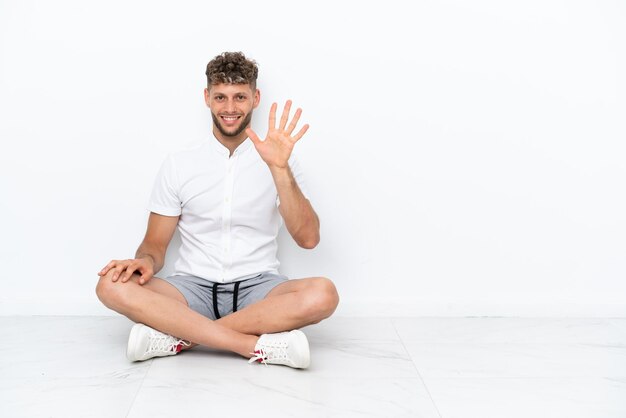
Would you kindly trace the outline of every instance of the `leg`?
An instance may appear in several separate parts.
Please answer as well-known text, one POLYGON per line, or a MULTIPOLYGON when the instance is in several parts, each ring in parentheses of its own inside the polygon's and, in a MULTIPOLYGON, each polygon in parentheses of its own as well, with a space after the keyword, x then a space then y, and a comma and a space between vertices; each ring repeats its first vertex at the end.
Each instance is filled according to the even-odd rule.
POLYGON ((290 280, 277 286, 262 300, 234 313, 215 321, 224 326, 242 333, 258 335, 296 329, 308 325, 317 323, 331 315, 335 310, 340 300, 335 286, 329 279, 318 277, 294 280, 290 280))
POLYGON ((184 298, 177 289, 161 279, 154 278, 144 285, 138 285, 139 275, 134 274, 128 282, 111 282, 113 270, 106 275, 100 278, 96 290, 97 295, 104 305, 136 322, 145 324, 164 333, 213 348, 232 351, 248 358, 250 353, 254 351, 258 337, 254 335, 248 335, 231 329, 221 324, 214 322, 189 308, 184 298))

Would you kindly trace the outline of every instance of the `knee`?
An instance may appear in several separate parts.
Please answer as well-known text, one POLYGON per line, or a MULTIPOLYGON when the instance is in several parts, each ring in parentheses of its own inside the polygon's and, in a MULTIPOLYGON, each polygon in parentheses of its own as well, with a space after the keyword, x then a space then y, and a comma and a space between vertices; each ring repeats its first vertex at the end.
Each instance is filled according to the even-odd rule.
POLYGON ((126 292, 124 292, 130 282, 124 283, 118 282, 112 282, 110 273, 101 277, 100 278, 96 286, 96 294, 100 301, 107 307, 114 310, 119 311, 127 302, 126 292))
POLYGON ((339 296, 336 288, 333 282, 326 278, 320 277, 312 280, 311 287, 311 291, 308 293, 306 302, 303 304, 308 318, 312 320, 316 323, 332 315, 339 303, 339 296))

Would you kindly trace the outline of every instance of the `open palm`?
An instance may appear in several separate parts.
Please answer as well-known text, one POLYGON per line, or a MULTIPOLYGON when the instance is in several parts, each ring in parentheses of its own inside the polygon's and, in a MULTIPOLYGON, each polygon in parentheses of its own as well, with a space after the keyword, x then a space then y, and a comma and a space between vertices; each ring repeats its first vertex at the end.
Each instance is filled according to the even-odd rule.
POLYGON ((290 123, 288 124, 290 108, 292 104, 291 100, 287 100, 280 121, 278 128, 276 128, 276 116, 277 104, 273 103, 270 110, 268 132, 265 140, 261 140, 255 132, 249 128, 246 131, 262 159, 271 167, 282 168, 286 168, 293 149, 296 142, 301 139, 310 126, 306 123, 296 134, 292 136, 300 117, 302 110, 298 107, 290 123))

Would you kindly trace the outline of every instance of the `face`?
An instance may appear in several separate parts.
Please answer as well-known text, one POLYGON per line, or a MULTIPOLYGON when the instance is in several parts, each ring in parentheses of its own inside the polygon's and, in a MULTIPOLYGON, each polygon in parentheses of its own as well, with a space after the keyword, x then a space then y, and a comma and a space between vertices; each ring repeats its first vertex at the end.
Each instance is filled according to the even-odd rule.
POLYGON ((248 84, 219 84, 212 86, 204 91, 206 104, 210 108, 214 125, 223 139, 239 139, 246 136, 244 130, 250 125, 253 109, 258 106, 260 99, 260 94, 258 89, 254 89, 248 84))

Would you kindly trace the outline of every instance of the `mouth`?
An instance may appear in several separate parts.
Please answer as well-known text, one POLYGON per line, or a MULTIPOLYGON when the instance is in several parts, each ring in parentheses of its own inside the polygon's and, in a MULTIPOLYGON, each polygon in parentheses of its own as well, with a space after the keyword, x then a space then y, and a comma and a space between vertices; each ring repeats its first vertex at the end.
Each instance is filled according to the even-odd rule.
POLYGON ((226 126, 233 126, 243 117, 240 115, 221 115, 220 118, 226 126))

